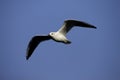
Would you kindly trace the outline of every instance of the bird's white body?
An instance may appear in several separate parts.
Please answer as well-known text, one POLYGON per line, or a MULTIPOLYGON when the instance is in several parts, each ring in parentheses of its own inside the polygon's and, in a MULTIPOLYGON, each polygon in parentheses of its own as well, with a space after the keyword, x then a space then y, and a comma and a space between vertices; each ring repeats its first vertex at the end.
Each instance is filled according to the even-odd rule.
POLYGON ((58 31, 56 32, 50 32, 50 34, 49 34, 54 40, 58 42, 62 42, 68 44, 71 42, 66 38, 67 37, 58 31))

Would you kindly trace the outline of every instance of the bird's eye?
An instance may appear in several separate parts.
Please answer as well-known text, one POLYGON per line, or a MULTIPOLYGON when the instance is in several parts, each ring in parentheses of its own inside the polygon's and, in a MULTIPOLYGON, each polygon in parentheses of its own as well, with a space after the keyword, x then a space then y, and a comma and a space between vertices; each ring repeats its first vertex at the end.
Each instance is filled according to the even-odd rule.
POLYGON ((50 33, 52 35, 55 33, 50 33))

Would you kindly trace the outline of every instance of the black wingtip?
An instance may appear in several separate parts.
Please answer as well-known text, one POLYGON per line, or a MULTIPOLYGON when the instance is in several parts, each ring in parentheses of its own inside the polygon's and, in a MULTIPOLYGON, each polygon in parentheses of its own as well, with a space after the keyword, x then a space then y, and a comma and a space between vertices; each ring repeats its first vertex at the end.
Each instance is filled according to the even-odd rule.
POLYGON ((92 28, 97 29, 97 27, 93 26, 92 27, 92 28))
POLYGON ((30 59, 28 58, 30 57, 26 56, 26 60, 30 59))

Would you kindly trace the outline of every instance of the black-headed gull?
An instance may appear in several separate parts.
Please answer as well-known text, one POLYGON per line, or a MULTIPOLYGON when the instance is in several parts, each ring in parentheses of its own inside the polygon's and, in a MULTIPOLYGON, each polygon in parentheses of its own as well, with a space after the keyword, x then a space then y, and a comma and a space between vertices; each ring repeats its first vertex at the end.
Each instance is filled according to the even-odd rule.
POLYGON ((50 40, 51 39, 57 42, 61 42, 66 44, 70 44, 72 42, 70 41, 66 38, 66 34, 69 32, 72 27, 77 26, 88 28, 95 28, 96 30, 96 27, 92 25, 82 21, 72 20, 67 20, 65 21, 64 22, 64 23, 62 27, 56 32, 51 32, 47 35, 43 36, 44 35, 40 36, 34 36, 30 41, 28 45, 26 56, 27 61, 28 60, 30 56, 31 56, 33 52, 40 42, 47 40, 50 40))

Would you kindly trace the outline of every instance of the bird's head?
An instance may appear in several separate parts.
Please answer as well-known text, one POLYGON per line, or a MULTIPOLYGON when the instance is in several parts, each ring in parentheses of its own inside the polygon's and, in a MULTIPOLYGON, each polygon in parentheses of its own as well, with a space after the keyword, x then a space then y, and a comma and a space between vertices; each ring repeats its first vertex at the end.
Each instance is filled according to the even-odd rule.
POLYGON ((54 36, 55 34, 55 32, 50 32, 49 34, 50 36, 54 36))

